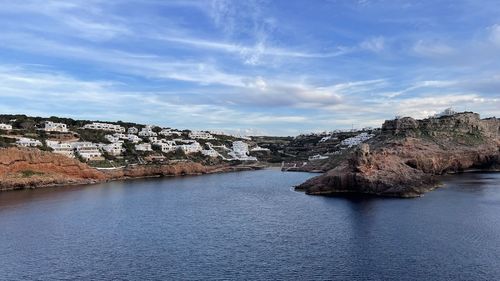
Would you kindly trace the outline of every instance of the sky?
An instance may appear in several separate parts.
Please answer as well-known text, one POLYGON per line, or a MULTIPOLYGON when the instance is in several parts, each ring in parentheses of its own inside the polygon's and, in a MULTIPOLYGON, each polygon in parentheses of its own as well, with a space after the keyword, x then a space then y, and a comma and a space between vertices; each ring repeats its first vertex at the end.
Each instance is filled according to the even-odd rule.
POLYGON ((416 0, 318 0, 312 1, 300 0, 211 0, 63 0, 0 0, 0 113, 17 113, 40 116, 56 116, 107 121, 121 120, 184 129, 220 130, 255 135, 295 135, 302 133, 370 126, 379 127, 384 121, 397 115, 424 118, 450 107, 458 111, 476 111, 483 117, 500 116, 500 6, 497 0, 420 1, 416 0))

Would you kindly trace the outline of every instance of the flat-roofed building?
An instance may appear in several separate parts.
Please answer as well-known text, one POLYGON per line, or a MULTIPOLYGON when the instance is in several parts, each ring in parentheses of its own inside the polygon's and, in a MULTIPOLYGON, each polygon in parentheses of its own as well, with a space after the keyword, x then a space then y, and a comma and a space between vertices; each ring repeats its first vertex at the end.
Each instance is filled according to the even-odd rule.
POLYGON ((44 125, 44 129, 42 130, 49 132, 67 132, 69 131, 66 124, 62 123, 57 123, 49 121, 46 121, 44 125))
POLYGON ((125 132, 125 128, 119 125, 116 125, 107 123, 93 122, 94 123, 84 125, 83 128, 86 129, 100 130, 109 131, 120 133, 124 133, 125 132))

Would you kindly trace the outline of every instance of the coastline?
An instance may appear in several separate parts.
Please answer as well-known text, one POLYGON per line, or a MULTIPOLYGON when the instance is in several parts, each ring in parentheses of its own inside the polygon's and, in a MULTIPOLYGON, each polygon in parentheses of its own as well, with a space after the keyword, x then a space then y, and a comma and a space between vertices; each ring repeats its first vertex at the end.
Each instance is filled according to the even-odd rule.
MULTIPOLYGON (((261 163, 256 163, 254 164, 241 164, 234 166, 230 165, 210 166, 202 166, 206 168, 206 171, 184 172, 177 174, 143 174, 136 176, 116 176, 108 175, 109 177, 100 180, 92 179, 85 179, 73 180, 69 179, 68 181, 60 182, 42 183, 44 182, 24 184, 20 183, 15 183, 9 188, 4 186, 0 180, 0 193, 3 192, 32 189, 49 188, 53 188, 69 186, 86 186, 109 182, 122 181, 127 181, 139 179, 154 178, 160 178, 164 177, 167 178, 191 176, 200 176, 212 174, 259 170, 264 169, 269 167, 269 165, 261 163)), ((142 165, 140 166, 135 166, 140 168, 155 167, 154 165, 142 165)), ((175 168, 176 164, 172 165, 161 165, 175 168)), ((123 171, 126 167, 113 170, 123 171)))

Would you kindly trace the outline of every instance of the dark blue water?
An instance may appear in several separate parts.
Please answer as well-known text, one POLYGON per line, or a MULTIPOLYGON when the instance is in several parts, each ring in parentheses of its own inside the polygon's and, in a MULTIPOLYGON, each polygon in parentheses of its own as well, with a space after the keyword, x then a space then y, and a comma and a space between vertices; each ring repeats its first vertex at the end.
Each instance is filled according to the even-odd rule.
POLYGON ((261 280, 324 280, 500 280, 500 174, 466 174, 450 177, 443 188, 418 199, 338 198, 315 197, 291 191, 291 186, 301 183, 312 175, 303 173, 282 173, 276 170, 257 171, 181 178, 139 180, 80 187, 54 188, 0 193, 0 280, 212 280, 216 279, 261 280))

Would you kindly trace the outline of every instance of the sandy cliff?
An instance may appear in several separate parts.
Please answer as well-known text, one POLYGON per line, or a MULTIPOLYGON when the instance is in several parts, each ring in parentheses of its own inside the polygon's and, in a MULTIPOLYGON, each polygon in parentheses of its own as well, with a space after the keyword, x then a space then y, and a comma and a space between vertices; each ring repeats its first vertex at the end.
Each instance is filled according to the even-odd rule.
POLYGON ((410 197, 418 196, 436 187, 437 183, 436 176, 448 173, 464 171, 470 169, 495 169, 500 162, 500 120, 495 118, 481 120, 478 114, 472 113, 461 113, 453 116, 420 120, 408 118, 386 121, 382 128, 382 134, 367 143, 360 146, 358 150, 341 162, 333 169, 322 175, 311 179, 296 188, 309 194, 328 195, 343 193, 360 193, 387 196, 410 197))

